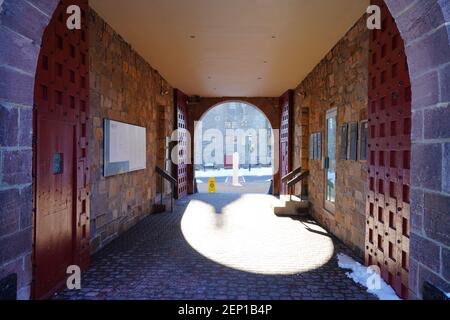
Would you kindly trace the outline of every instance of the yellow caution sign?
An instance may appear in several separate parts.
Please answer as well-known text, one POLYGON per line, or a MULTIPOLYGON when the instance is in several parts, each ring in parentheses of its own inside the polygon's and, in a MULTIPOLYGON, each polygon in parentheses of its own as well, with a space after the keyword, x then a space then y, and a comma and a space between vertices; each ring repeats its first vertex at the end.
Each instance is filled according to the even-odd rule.
POLYGON ((215 179, 216 178, 212 177, 209 179, 208 186, 208 193, 216 193, 216 184, 215 179))

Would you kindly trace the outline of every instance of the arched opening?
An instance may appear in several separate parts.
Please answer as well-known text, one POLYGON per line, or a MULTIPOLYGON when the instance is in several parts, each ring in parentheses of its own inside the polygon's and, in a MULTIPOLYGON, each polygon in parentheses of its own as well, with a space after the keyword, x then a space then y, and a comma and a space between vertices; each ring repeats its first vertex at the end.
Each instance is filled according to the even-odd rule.
POLYGON ((214 105, 204 113, 200 120, 195 123, 194 142, 194 154, 195 184, 200 193, 253 193, 268 194, 272 185, 275 142, 274 133, 270 121, 260 109, 253 105, 246 102, 231 100, 214 105), (214 185, 210 184, 214 178, 214 185))
MULTIPOLYGON (((448 275, 441 273, 447 270, 448 260, 430 265, 427 252, 442 252, 441 257, 447 256, 448 240, 448 224, 444 204, 449 202, 450 194, 448 179, 448 162, 443 161, 448 155, 448 128, 445 124, 448 106, 442 105, 449 101, 448 77, 449 72, 450 50, 448 33, 449 11, 449 3, 444 1, 416 2, 385 0, 395 19, 401 35, 405 41, 405 48, 409 63, 412 89, 412 121, 411 212, 412 249, 409 269, 410 281, 410 291, 420 299, 423 282, 427 280, 449 291, 448 275), (434 249, 429 251, 425 244, 434 249), (434 241, 427 241, 431 236, 434 241)), ((2 112, 0 119, 1 136, 0 151, 3 163, 0 174, 0 189, 4 198, 17 199, 14 207, 19 209, 24 226, 5 237, 0 244, 2 249, 10 242, 5 241, 13 237, 24 246, 17 254, 8 249, 8 260, 0 260, 0 267, 5 266, 8 261, 17 260, 21 266, 31 266, 30 260, 32 249, 30 241, 33 216, 32 168, 28 165, 31 161, 33 149, 32 143, 33 95, 40 46, 43 32, 54 12, 59 0, 37 1, 4 0, 0 2, 2 49, 0 53, 0 96, 2 112), (20 142, 15 138, 10 141, 10 137, 20 135, 20 142)), ((29 297, 31 278, 31 268, 18 270, 19 283, 18 296, 25 299, 29 297)), ((13 209, 10 214, 18 214, 13 209)))

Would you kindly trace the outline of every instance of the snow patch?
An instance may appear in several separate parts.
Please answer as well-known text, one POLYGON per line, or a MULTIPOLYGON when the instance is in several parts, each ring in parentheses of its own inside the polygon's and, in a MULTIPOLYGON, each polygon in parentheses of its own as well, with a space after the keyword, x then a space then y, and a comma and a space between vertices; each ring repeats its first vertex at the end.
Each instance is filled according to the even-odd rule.
POLYGON ((368 292, 376 296, 381 300, 401 300, 396 294, 394 290, 380 277, 379 282, 380 286, 376 289, 369 288, 369 283, 373 282, 372 280, 374 276, 373 270, 360 264, 350 257, 344 254, 338 254, 338 264, 340 268, 353 271, 351 272, 347 272, 346 275, 355 282, 367 288, 367 292, 368 292))
POLYGON ((202 180, 198 179, 196 179, 197 184, 203 184, 204 182, 202 180))

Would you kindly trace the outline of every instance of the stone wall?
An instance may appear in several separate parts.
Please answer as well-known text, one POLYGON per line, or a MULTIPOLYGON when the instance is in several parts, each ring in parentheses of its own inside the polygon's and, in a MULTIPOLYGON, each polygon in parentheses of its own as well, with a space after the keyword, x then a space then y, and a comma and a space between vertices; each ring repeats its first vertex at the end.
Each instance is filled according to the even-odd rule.
POLYGON ((169 136, 173 127, 173 90, 158 73, 141 57, 108 25, 91 9, 90 18, 90 106, 92 125, 92 137, 90 143, 91 169, 91 251, 95 252, 150 213, 155 199, 157 177, 155 173, 155 167, 157 163, 157 150, 162 150, 158 144, 164 141, 157 136, 169 136), (105 118, 141 126, 147 127, 147 169, 107 178, 103 177, 103 122, 105 118), (164 126, 160 126, 160 121, 164 121, 164 126), (158 133, 158 129, 165 132, 158 133))
POLYGON ((31 290, 32 268, 31 258, 32 254, 32 223, 33 219, 32 202, 32 110, 34 98, 34 84, 37 60, 39 54, 42 34, 57 4, 58 0, 38 1, 0 0, 0 151, 0 280, 11 274, 17 274, 17 299, 29 299, 31 290))
POLYGON ((309 195, 312 205, 313 216, 325 227, 351 247, 363 258, 365 237, 365 214, 367 174, 365 161, 359 161, 341 160, 341 141, 340 128, 345 123, 359 122, 367 120, 368 62, 368 46, 369 32, 367 28, 365 19, 361 18, 304 80, 295 90, 295 98, 294 113, 295 117, 294 150, 294 167, 301 166, 309 169, 311 174, 308 180, 309 195), (334 214, 324 209, 325 185, 325 171, 323 167, 323 158, 325 150, 325 127, 327 111, 337 107, 337 160, 336 205, 334 214), (322 160, 309 160, 309 134, 318 132, 322 133, 322 160))

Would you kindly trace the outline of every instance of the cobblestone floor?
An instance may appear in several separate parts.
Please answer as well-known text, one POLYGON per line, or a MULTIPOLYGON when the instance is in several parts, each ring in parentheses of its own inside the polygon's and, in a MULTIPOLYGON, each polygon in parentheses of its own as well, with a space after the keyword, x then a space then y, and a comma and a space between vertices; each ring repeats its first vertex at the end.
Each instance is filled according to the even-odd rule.
POLYGON ((175 212, 150 216, 94 256, 90 269, 83 274, 82 289, 78 291, 64 291, 56 295, 55 299, 107 300, 128 299, 140 300, 145 299, 198 299, 219 300, 236 299, 269 300, 376 299, 346 276, 344 271, 338 267, 336 255, 341 252, 352 255, 345 246, 331 237, 312 221, 305 222, 284 218, 278 218, 273 215, 271 206, 278 201, 272 197, 263 195, 199 194, 178 202, 175 212))

